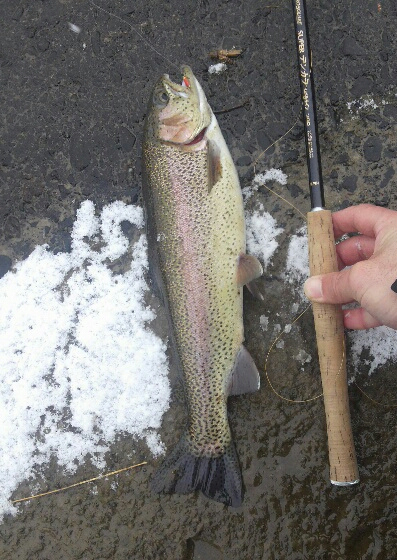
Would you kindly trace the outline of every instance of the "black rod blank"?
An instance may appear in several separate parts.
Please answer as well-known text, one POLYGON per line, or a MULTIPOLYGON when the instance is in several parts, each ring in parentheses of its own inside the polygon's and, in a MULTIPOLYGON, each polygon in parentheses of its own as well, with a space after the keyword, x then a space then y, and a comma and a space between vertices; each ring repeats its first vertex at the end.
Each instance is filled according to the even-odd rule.
POLYGON ((298 56, 299 72, 304 123, 306 146, 311 202, 311 208, 322 208, 325 206, 320 153, 318 137, 314 84, 307 20, 306 5, 305 0, 292 0, 294 14, 294 18, 298 56))

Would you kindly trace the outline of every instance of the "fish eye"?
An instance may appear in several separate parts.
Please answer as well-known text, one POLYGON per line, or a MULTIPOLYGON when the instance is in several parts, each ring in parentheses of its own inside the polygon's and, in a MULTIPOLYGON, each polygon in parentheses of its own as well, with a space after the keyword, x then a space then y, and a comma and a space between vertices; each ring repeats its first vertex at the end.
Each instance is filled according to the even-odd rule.
POLYGON ((165 92, 167 91, 162 91, 156 94, 154 101, 156 104, 157 105, 161 107, 165 107, 167 104, 169 100, 169 95, 165 92))

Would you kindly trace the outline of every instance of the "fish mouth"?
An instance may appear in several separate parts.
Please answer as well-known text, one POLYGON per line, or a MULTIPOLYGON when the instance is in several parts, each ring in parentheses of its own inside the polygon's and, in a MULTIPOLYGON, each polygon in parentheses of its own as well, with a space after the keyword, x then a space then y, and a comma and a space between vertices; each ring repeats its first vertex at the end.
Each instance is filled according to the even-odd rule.
MULTIPOLYGON (((182 82, 180 87, 190 90, 193 90, 194 94, 199 98, 200 106, 202 105, 201 100, 200 92, 196 85, 196 80, 194 74, 189 66, 182 66, 181 70, 182 74, 182 82)), ((185 146, 193 146, 200 143, 205 137, 208 127, 204 126, 193 136, 192 140, 184 143, 185 146)))
POLYGON ((181 67, 182 80, 181 84, 175 82, 171 80, 169 74, 164 74, 162 79, 165 86, 171 89, 175 95, 187 98, 190 94, 198 95, 197 87, 196 87, 194 75, 190 67, 186 66, 181 67))
MULTIPOLYGON (((201 115, 200 122, 185 141, 181 142, 173 142, 168 140, 169 143, 174 143, 187 148, 190 147, 195 151, 201 148, 206 139, 206 134, 208 127, 208 123, 203 121, 203 109, 206 104, 205 97, 196 79, 192 70, 189 66, 181 66, 181 83, 173 81, 168 74, 164 74, 162 78, 163 86, 169 95, 182 98, 192 98, 197 100, 196 102, 201 115)), ((163 119, 164 124, 177 125, 188 125, 190 118, 188 115, 185 119, 179 117, 177 121, 173 116, 163 119)))

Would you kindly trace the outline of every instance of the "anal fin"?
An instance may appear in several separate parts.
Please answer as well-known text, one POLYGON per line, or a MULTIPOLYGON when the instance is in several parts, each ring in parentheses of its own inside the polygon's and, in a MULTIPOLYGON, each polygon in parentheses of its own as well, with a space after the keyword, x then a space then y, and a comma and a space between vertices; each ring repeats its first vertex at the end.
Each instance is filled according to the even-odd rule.
POLYGON ((239 351, 230 377, 228 395, 240 395, 240 394, 256 392, 260 387, 260 378, 258 370, 253 359, 247 349, 242 345, 239 351))

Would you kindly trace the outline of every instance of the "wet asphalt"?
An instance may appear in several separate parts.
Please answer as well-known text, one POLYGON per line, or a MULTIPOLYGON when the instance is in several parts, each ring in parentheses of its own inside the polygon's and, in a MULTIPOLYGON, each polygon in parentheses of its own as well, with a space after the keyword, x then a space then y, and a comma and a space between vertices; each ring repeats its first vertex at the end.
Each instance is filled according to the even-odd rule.
MULTIPOLYGON (((152 493, 149 482, 157 464, 144 445, 122 434, 106 457, 108 471, 139 461, 148 460, 146 468, 97 483, 97 493, 84 486, 28 503, 0 526, 0 558, 15 560, 107 560, 113 559, 238 560, 315 559, 389 560, 396 557, 397 539, 397 409, 375 406, 353 384, 350 388, 352 422, 361 479, 360 485, 350 488, 332 487, 329 482, 324 412, 321 399, 300 406, 283 401, 272 392, 264 377, 259 393, 230 399, 230 420, 243 472, 246 496, 242 508, 231 509, 200 496, 159 496, 152 493)), ((128 25, 84 1, 69 0, 0 2, 0 91, 2 112, 0 142, 0 275, 29 254, 37 244, 47 243, 53 252, 70 250, 70 234, 77 207, 88 198, 99 207, 116 200, 140 204, 142 130, 148 96, 155 79, 165 71, 175 76, 175 68, 152 51, 128 25), (82 28, 78 34, 70 29, 69 22, 82 28)), ((275 167, 288 174, 288 185, 269 185, 303 213, 310 209, 291 2, 282 0, 265 6, 256 0, 181 2, 109 0, 99 5, 134 25, 141 35, 174 64, 189 63, 197 75, 217 116, 244 186, 249 185, 254 174, 253 164, 264 150, 294 127, 256 162, 257 173, 275 167), (222 74, 209 75, 209 51, 236 47, 244 51, 222 74)), ((326 202, 331 211, 364 201, 397 209, 396 170, 397 71, 396 54, 397 6, 394 1, 308 1, 326 202)), ((274 335, 305 306, 298 291, 283 278, 289 238, 304 224, 298 211, 262 188, 249 202, 248 210, 261 202, 284 229, 277 252, 260 285, 266 301, 261 305, 248 294, 245 299, 246 344, 261 370, 274 335), (259 326, 262 314, 270 318, 267 331, 259 326)), ((284 347, 269 355, 268 370, 276 389, 289 399, 308 397, 321 392, 311 316, 308 312, 284 339, 284 347), (313 359, 303 365, 294 358, 303 348, 313 359)), ((88 460, 71 479, 53 461, 35 480, 24 483, 15 494, 26 495, 34 485, 47 490, 98 474, 88 460)), ((186 417, 180 386, 172 370, 173 398, 160 435, 169 449, 178 441, 186 417)), ((395 365, 387 364, 368 381, 364 357, 356 378, 369 394, 385 402, 396 389, 395 365)), ((166 325, 160 302, 153 297, 151 303, 159 312, 154 328, 165 337, 166 325)))

